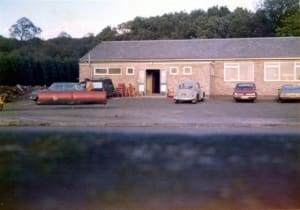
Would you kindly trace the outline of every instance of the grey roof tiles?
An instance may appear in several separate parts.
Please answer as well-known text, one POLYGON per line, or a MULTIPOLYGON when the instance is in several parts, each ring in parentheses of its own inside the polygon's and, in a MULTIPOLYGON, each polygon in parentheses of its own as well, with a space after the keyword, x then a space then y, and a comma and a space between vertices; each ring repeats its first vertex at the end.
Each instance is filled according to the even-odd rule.
POLYGON ((91 61, 123 60, 174 59, 199 59, 203 60, 226 59, 260 58, 300 58, 300 37, 275 37, 273 38, 245 38, 223 39, 201 39, 179 40, 158 40, 136 41, 115 41, 103 42, 99 44, 80 59, 82 62, 90 60, 91 61))

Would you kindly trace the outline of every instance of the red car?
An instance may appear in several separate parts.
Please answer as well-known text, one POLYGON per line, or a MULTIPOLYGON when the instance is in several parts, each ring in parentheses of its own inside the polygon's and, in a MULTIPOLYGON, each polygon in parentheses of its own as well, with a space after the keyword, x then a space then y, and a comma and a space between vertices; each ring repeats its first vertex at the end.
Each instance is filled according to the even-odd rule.
POLYGON ((38 94, 36 98, 37 102, 38 105, 49 104, 80 104, 87 103, 102 104, 106 104, 107 102, 107 95, 106 91, 88 91, 77 83, 64 82, 61 82, 57 83, 53 83, 48 89, 41 91, 37 92, 38 94))
POLYGON ((254 83, 238 83, 234 89, 233 96, 234 100, 237 101, 241 101, 243 100, 255 102, 255 101, 257 98, 257 96, 256 87, 254 83))

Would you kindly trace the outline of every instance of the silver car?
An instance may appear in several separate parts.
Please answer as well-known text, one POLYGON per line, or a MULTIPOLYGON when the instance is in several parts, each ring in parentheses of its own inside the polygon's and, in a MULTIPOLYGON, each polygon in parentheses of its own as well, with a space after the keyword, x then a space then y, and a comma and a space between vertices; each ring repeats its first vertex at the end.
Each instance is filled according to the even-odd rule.
POLYGON ((300 85, 284 85, 279 89, 278 94, 278 99, 277 97, 278 102, 289 101, 300 101, 300 85))
POLYGON ((200 85, 197 81, 193 80, 183 80, 181 81, 180 81, 177 87, 174 97, 174 102, 176 103, 180 102, 189 101, 195 104, 196 103, 200 101, 203 101, 205 96, 205 93, 200 85))

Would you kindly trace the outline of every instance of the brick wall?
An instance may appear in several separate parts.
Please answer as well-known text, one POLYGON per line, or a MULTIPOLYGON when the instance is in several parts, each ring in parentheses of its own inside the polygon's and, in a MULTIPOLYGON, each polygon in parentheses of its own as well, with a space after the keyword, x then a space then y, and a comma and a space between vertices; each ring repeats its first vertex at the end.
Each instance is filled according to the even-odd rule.
POLYGON ((127 87, 130 83, 137 89, 139 79, 140 71, 142 71, 142 74, 146 74, 146 70, 166 70, 166 77, 167 89, 171 90, 172 89, 174 90, 179 81, 185 79, 190 79, 197 80, 204 89, 206 94, 210 94, 210 80, 209 82, 210 74, 210 70, 211 66, 209 62, 146 62, 139 62, 135 63, 123 62, 118 62, 110 63, 106 62, 104 63, 92 63, 91 65, 87 64, 80 64, 80 79, 81 81, 86 78, 95 79, 100 78, 107 77, 111 78, 113 82, 115 87, 120 83, 124 83, 127 87), (93 73, 95 68, 121 68, 121 75, 99 75, 91 74, 91 70, 93 73), (184 67, 192 67, 192 75, 184 75, 183 70, 184 67), (174 67, 178 69, 178 75, 170 75, 170 67, 174 67), (134 68, 134 75, 126 75, 127 68, 134 68))
POLYGON ((195 61, 180 61, 172 62, 174 61, 156 62, 113 62, 93 63, 89 64, 85 63, 80 63, 80 81, 82 81, 86 78, 95 79, 104 77, 108 77, 112 79, 115 86, 116 86, 120 83, 125 83, 126 87, 131 84, 137 89, 139 80, 140 70, 144 75, 146 81, 146 70, 166 70, 167 89, 174 90, 179 81, 185 79, 192 79, 198 81, 205 91, 207 95, 232 95, 233 89, 238 81, 225 81, 224 76, 224 63, 237 63, 245 66, 245 63, 253 66, 254 76, 254 81, 257 87, 258 96, 272 96, 277 95, 278 89, 282 84, 300 84, 300 81, 265 81, 264 76, 264 66, 265 62, 293 62, 291 63, 300 62, 300 60, 250 60, 238 61, 232 60, 230 61, 199 62, 195 61), (121 75, 94 75, 94 68, 121 68, 121 75), (184 67, 192 67, 192 75, 185 75, 183 72, 184 67), (127 68, 134 68, 134 75, 126 75, 127 68), (178 74, 174 75, 170 74, 170 68, 174 68, 178 69, 178 74))
POLYGON ((254 74, 254 78, 253 82, 256 84, 257 90, 259 96, 273 96, 277 95, 279 89, 282 85, 287 84, 300 84, 300 81, 265 81, 264 74, 264 64, 269 62, 282 63, 291 63, 300 62, 299 60, 279 60, 273 61, 275 60, 254 60, 236 61, 217 61, 213 63, 215 73, 212 80, 213 88, 213 95, 231 95, 235 86, 239 81, 225 81, 224 76, 224 63, 243 63, 247 62, 248 63, 253 64, 254 74))

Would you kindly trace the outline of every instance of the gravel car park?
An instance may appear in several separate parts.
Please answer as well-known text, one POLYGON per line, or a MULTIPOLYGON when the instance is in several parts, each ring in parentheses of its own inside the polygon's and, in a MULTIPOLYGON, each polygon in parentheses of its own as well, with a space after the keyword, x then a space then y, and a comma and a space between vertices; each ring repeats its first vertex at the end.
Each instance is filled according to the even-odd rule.
POLYGON ((34 101, 26 100, 6 104, 4 109, 0 114, 1 119, 0 125, 31 125, 68 126, 107 126, 111 125, 126 126, 166 126, 185 126, 189 125, 196 126, 226 126, 230 127, 241 126, 249 126, 253 127, 262 126, 294 126, 300 124, 300 103, 283 103, 285 104, 276 103, 275 99, 269 100, 260 99, 257 103, 233 103, 231 97, 223 98, 207 98, 206 102, 195 105, 187 103, 183 103, 179 105, 173 103, 173 99, 167 99, 163 97, 155 98, 127 98, 113 98, 108 100, 106 106, 100 105, 48 105, 40 106, 36 105, 34 101))

